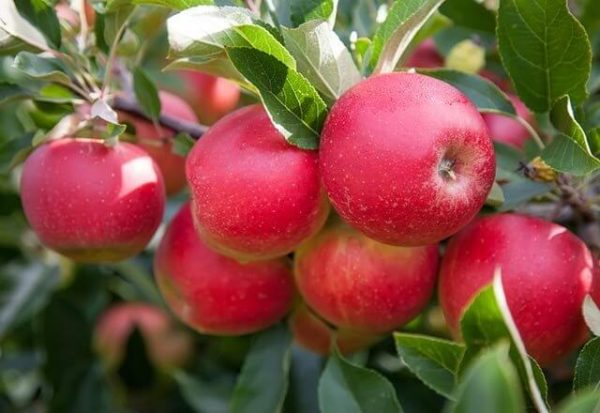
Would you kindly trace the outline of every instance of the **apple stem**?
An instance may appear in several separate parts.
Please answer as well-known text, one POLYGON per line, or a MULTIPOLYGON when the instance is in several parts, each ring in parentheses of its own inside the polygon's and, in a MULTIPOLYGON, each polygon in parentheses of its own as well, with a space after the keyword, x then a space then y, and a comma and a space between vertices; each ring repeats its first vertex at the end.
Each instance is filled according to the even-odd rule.
POLYGON ((453 168, 455 164, 455 161, 453 160, 448 159, 444 158, 440 163, 439 168, 439 172, 442 177, 453 181, 457 179, 454 171, 453 168))

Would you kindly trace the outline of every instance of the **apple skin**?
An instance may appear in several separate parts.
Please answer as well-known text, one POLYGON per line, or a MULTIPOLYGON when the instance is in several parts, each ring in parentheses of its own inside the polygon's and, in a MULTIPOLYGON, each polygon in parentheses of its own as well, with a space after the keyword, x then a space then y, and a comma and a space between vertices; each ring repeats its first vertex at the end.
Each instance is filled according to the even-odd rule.
POLYGON ((598 307, 600 308, 600 261, 597 255, 593 256, 594 263, 594 267, 592 283, 590 291, 590 295, 598 307))
POLYGON ((361 332, 350 329, 341 329, 330 326, 313 313, 304 305, 300 303, 289 318, 289 326, 295 341, 300 346, 318 354, 325 355, 330 354, 332 347, 332 341, 335 337, 337 347, 342 354, 350 354, 364 349, 381 340, 381 336, 361 332))
POLYGON ((31 227, 46 246, 76 261, 87 262, 120 261, 141 252, 152 237, 162 220, 165 204, 164 184, 158 167, 146 152, 132 144, 120 143, 113 147, 107 147, 101 140, 64 138, 49 142, 37 148, 27 159, 24 165, 21 183, 21 197, 25 214, 31 227))
POLYGON ((499 214, 475 221, 451 239, 442 262, 439 289, 440 302, 450 329, 456 334, 459 328, 460 317, 478 292, 492 281, 496 267, 502 270, 502 281, 508 305, 529 354, 545 367, 581 345, 588 333, 581 311, 583 300, 589 290, 592 276, 592 258, 590 252, 583 242, 562 226, 536 218, 515 214, 499 214))
POLYGON ((189 102, 195 109, 199 119, 204 124, 211 125, 219 119, 236 108, 241 97, 240 87, 234 82, 227 79, 195 71, 182 71, 182 75, 185 84, 189 102))
MULTIPOLYGON (((518 121, 506 116, 487 113, 482 115, 488 127, 493 140, 519 148, 522 148, 525 142, 530 138, 530 134, 525 127, 521 125, 518 121)), ((534 120, 533 114, 527 108, 523 102, 516 95, 507 94, 513 104, 518 115, 531 124, 534 120)))
POLYGON ((157 249, 154 262, 154 271, 160 290, 173 312, 187 324, 202 333, 217 335, 240 335, 255 332, 268 327, 282 319, 289 311, 294 299, 294 286, 288 258, 242 264, 235 260, 218 254, 206 246, 197 235, 193 227, 190 204, 186 203, 172 220, 157 249))
POLYGON ((444 66, 444 59, 437 50, 434 40, 431 37, 422 42, 416 47, 407 60, 404 66, 408 67, 423 68, 439 68, 444 66))
MULTIPOLYGON (((130 123, 135 127, 137 140, 136 144, 144 149, 154 160, 158 166, 163 176, 167 196, 180 192, 186 186, 185 167, 185 157, 176 154, 172 152, 172 144, 171 139, 175 134, 172 130, 158 126, 157 128, 152 122, 124 113, 120 113, 119 116, 120 121, 130 123)), ((160 91, 159 95, 161 103, 161 113, 167 115, 187 121, 197 123, 198 119, 192 110, 184 100, 175 95, 164 91, 160 91)))
POLYGON ((484 121, 474 105, 457 89, 437 79, 414 73, 391 73, 368 78, 347 91, 334 105, 326 120, 321 138, 320 163, 323 182, 333 206, 343 218, 353 226, 375 240, 393 245, 414 246, 433 244, 455 233, 470 221, 481 208, 494 181, 495 161, 493 146, 484 121))
POLYGON ((438 261, 438 245, 433 245, 418 247, 398 247, 380 243, 370 239, 344 224, 335 224, 328 227, 296 251, 294 273, 298 289, 306 304, 325 320, 338 327, 351 329, 374 334, 389 332, 411 320, 425 307, 433 293, 436 281, 438 261))
POLYGON ((121 303, 111 307, 101 315, 95 328, 94 345, 99 354, 103 356, 104 360, 109 367, 116 367, 121 363, 126 353, 127 343, 135 328, 139 330, 145 342, 149 358, 157 366, 166 369, 183 366, 193 353, 193 343, 190 335, 177 328, 173 320, 160 308, 144 303, 121 303))
POLYGON ((317 152, 300 149, 289 144, 271 123, 262 106, 252 105, 238 110, 219 121, 195 144, 187 159, 186 172, 192 194, 195 226, 199 234, 207 244, 219 252, 243 261, 275 258, 290 253, 303 241, 316 233, 323 226, 329 211, 329 205, 324 191, 321 186, 317 152))

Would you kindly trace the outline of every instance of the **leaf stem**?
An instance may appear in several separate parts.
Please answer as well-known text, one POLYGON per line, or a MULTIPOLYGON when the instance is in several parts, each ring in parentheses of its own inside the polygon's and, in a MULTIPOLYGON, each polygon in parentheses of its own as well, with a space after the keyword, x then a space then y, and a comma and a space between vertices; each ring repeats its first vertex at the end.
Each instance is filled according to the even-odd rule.
POLYGON ((517 115, 515 116, 511 116, 511 117, 522 125, 528 132, 531 136, 534 141, 540 149, 544 149, 545 145, 539 134, 537 132, 531 125, 529 122, 528 122, 523 118, 517 115))
POLYGON ((123 23, 116 34, 110 49, 109 55, 106 64, 106 69, 102 86, 102 96, 104 96, 109 85, 110 80, 112 72, 112 68, 114 64, 114 60, 116 59, 116 53, 118 44, 130 20, 131 14, 123 23))

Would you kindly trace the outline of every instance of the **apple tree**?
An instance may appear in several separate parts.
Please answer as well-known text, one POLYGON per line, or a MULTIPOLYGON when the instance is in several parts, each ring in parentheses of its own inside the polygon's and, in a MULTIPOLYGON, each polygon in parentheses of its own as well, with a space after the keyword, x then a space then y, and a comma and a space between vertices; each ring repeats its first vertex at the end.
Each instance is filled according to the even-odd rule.
POLYGON ((15 412, 394 413, 403 412, 600 412, 600 4, 591 0, 1 0, 0 17, 0 412, 15 412))

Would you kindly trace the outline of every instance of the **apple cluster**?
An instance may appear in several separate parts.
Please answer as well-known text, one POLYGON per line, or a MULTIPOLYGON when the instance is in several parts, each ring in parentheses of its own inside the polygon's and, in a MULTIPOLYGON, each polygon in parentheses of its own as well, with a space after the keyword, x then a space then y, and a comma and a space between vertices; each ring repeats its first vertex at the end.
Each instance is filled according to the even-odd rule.
MULTIPOLYGON (((297 343, 319 353, 329 353, 334 343, 344 353, 367 347, 417 317, 429 305, 439 282, 439 301, 451 331, 458 337, 460 316, 478 292, 489 283, 499 267, 509 308, 530 354, 546 366, 580 345, 588 333, 580 311, 584 296, 590 292, 594 262, 585 244, 562 226, 536 218, 515 214, 478 215, 495 180, 495 158, 490 131, 493 118, 484 119, 470 100, 457 89, 437 79, 416 73, 394 73, 369 77, 345 92, 332 107, 323 127, 319 151, 304 150, 288 144, 260 104, 243 107, 220 119, 198 140, 185 160, 170 151, 169 132, 137 118, 125 119, 134 124, 139 141, 107 147, 101 140, 72 138, 56 139, 37 148, 24 164, 21 189, 23 206, 31 227, 46 246, 76 261, 99 262, 122 260, 143 250, 162 221, 166 194, 178 192, 187 184, 192 198, 173 216, 155 253, 154 270, 157 283, 170 309, 184 322, 203 334, 240 335, 262 330, 287 317, 297 343), (449 238, 440 264, 440 243, 449 238)), ((165 321, 138 306, 133 316, 109 315, 130 326, 134 317, 143 332, 167 329, 150 327, 165 321)), ((175 96, 161 93, 164 112, 188 120, 196 120, 195 113, 175 96)), ((125 327, 106 333, 120 336, 125 327)))

